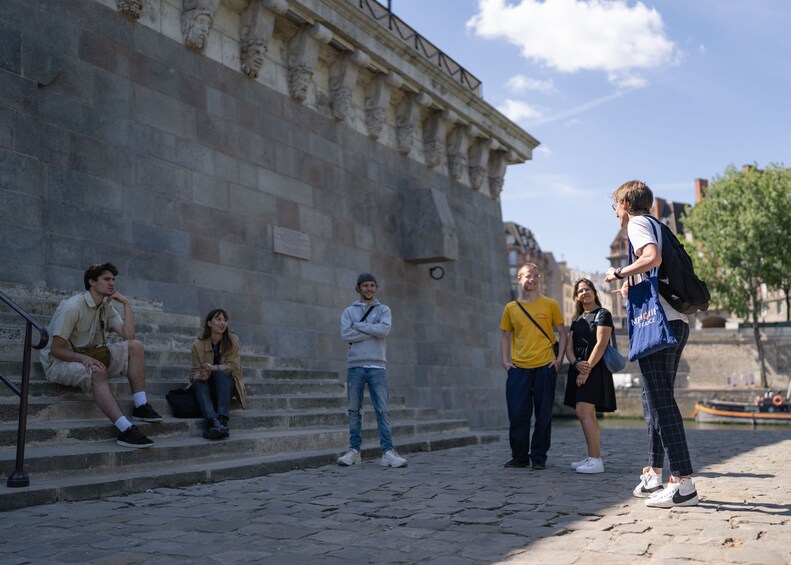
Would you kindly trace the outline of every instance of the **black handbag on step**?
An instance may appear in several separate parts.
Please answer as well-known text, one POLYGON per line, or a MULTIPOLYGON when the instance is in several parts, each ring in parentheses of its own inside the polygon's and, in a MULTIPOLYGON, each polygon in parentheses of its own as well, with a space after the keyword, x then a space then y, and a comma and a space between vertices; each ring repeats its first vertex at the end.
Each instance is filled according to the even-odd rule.
POLYGON ((174 417, 179 418, 200 418, 203 416, 191 385, 187 385, 186 387, 173 389, 168 392, 165 397, 172 409, 174 417))

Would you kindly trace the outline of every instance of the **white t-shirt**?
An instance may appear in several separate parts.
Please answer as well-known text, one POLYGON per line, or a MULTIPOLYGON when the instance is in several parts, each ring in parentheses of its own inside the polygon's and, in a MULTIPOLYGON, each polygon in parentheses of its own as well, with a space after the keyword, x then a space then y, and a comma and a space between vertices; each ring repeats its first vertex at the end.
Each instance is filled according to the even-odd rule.
MULTIPOLYGON (((642 256, 644 246, 652 243, 657 245, 659 250, 660 256, 662 251, 662 231, 660 226, 654 225, 653 227, 656 231, 656 237, 651 225, 652 221, 644 216, 637 216, 631 218, 627 226, 627 234, 637 256, 642 256)), ((688 323, 688 319, 686 315, 680 313, 676 310, 660 295, 659 299, 668 320, 681 320, 688 323)))

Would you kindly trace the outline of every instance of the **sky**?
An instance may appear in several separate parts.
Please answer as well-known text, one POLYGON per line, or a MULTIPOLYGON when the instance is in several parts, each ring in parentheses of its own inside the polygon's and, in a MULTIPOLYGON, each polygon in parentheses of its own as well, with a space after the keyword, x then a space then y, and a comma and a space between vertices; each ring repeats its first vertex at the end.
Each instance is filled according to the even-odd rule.
POLYGON ((540 247, 577 270, 600 273, 608 267, 609 246, 619 229, 610 205, 612 192, 623 182, 637 178, 647 183, 659 198, 693 204, 695 178, 714 179, 730 165, 783 163, 791 166, 791 16, 789 0, 669 0, 640 2, 619 0, 391 0, 394 13, 483 82, 483 98, 540 141, 531 161, 508 167, 501 201, 504 221, 514 221, 531 229, 540 247))

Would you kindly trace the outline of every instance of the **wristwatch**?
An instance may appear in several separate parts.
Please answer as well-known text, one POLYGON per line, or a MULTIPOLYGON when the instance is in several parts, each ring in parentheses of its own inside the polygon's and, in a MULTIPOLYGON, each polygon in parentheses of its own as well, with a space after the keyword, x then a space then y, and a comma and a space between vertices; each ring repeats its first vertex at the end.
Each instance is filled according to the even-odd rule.
POLYGON ((624 278, 621 274, 622 267, 619 267, 614 270, 613 274, 617 280, 618 278, 619 280, 624 278))

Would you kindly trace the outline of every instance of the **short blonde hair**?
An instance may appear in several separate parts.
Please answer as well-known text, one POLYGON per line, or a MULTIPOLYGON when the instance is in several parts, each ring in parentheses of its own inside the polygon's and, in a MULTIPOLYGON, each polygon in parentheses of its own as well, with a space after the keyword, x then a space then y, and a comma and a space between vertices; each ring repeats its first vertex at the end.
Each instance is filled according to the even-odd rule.
POLYGON ((519 269, 517 275, 521 274, 524 270, 525 271, 529 269, 534 269, 540 272, 539 268, 536 264, 531 262, 527 262, 522 265, 519 269))
POLYGON ((654 199, 652 191, 644 182, 637 180, 633 180, 624 183, 613 192, 612 197, 615 203, 627 203, 629 212, 635 214, 650 213, 654 199))

